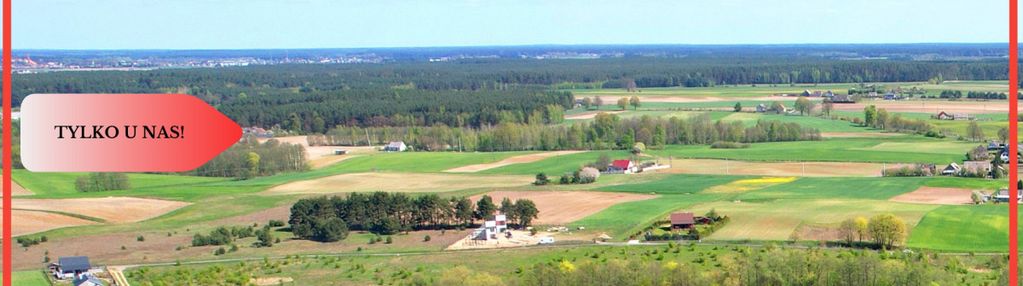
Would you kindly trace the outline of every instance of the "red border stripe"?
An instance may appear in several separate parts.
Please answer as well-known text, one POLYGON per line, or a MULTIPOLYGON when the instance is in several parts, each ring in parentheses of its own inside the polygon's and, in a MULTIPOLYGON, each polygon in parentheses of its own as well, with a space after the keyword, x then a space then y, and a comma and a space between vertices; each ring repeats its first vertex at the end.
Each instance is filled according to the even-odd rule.
MULTIPOLYGON (((1009 133, 1010 135, 1009 154, 1017 154, 1018 150, 1018 142, 1017 138, 1018 134, 1018 112, 1017 108, 1018 100, 1018 48, 1017 25, 1017 0, 1009 0, 1009 98, 1009 133)), ((1009 210, 1009 276, 1008 285, 1018 285, 1018 200, 1014 200, 1010 199, 1009 210)), ((1009 166, 1009 186, 1010 194, 1018 194, 1018 160, 1010 159, 1009 166)))
POLYGON ((2 173, 3 197, 3 276, 3 286, 12 286, 12 238, 11 201, 12 191, 11 180, 12 158, 11 146, 12 132, 11 124, 12 88, 12 46, 11 41, 12 11, 12 0, 3 0, 3 74, 2 78, 3 82, 2 98, 3 102, 2 119, 3 128, 2 137, 2 153, 3 169, 2 173))

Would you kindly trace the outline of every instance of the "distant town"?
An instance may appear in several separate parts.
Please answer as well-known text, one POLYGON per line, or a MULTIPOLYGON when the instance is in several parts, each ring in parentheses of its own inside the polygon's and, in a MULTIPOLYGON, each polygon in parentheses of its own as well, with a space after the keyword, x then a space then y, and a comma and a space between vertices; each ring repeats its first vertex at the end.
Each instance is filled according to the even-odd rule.
MULTIPOLYGON (((20 74, 61 71, 123 71, 174 68, 210 68, 289 64, 375 64, 404 61, 439 62, 474 60, 523 59, 546 60, 574 60, 646 57, 679 58, 726 58, 742 56, 744 52, 753 49, 768 53, 791 54, 795 47, 791 45, 735 45, 713 46, 689 45, 643 45, 635 46, 613 45, 538 45, 532 46, 437 47, 433 48, 382 48, 226 50, 14 50, 13 71, 20 74)), ((885 46, 824 44, 820 45, 798 45, 799 55, 839 61, 891 60, 902 61, 969 61, 999 59, 1006 57, 1002 44, 906 44, 885 46)))

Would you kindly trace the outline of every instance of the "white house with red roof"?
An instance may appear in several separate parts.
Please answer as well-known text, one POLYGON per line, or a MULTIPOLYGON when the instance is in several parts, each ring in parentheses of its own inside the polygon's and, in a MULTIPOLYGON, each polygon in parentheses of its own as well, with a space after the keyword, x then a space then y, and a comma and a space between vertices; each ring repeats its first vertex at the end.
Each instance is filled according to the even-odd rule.
POLYGON ((637 172, 637 166, 633 161, 629 160, 614 160, 608 168, 607 171, 609 173, 620 173, 629 174, 637 172))

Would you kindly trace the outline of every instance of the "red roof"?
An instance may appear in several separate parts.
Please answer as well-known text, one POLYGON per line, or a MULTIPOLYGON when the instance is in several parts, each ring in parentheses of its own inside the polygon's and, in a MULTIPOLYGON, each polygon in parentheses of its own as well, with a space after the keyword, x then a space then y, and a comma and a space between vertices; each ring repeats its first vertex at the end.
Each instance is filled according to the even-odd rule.
POLYGON ((694 224, 695 222, 694 214, 690 212, 686 212, 684 213, 671 213, 670 220, 672 225, 687 224, 694 224))
POLYGON ((624 170, 629 168, 631 161, 629 160, 614 160, 611 165, 616 168, 624 170))

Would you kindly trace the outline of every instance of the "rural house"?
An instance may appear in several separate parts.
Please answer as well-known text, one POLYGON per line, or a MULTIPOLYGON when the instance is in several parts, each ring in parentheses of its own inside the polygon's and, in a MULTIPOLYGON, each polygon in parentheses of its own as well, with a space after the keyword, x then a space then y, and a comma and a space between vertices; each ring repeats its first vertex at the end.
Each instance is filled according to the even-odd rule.
POLYGON ((486 220, 482 227, 474 231, 473 238, 475 240, 488 240, 493 238, 496 239, 499 233, 503 233, 507 231, 507 219, 505 214, 499 214, 494 216, 492 220, 486 220))
POLYGON ((387 144, 383 149, 383 151, 390 152, 403 152, 407 150, 407 145, 402 141, 392 141, 387 144))
POLYGON ((634 162, 630 160, 614 160, 611 165, 607 169, 607 173, 617 173, 630 174, 636 172, 637 168, 634 162))
POLYGON ((670 216, 671 227, 674 231, 674 229, 690 229, 694 227, 695 223, 695 217, 693 213, 689 212, 684 212, 682 213, 672 213, 670 216))
POLYGON ((961 168, 957 163, 953 162, 952 162, 941 171, 941 174, 950 176, 958 174, 961 170, 961 168))
POLYGON ((71 257, 59 257, 57 264, 51 264, 50 269, 51 273, 55 278, 63 280, 66 279, 73 279, 83 274, 89 273, 92 267, 87 256, 73 256, 71 257))

